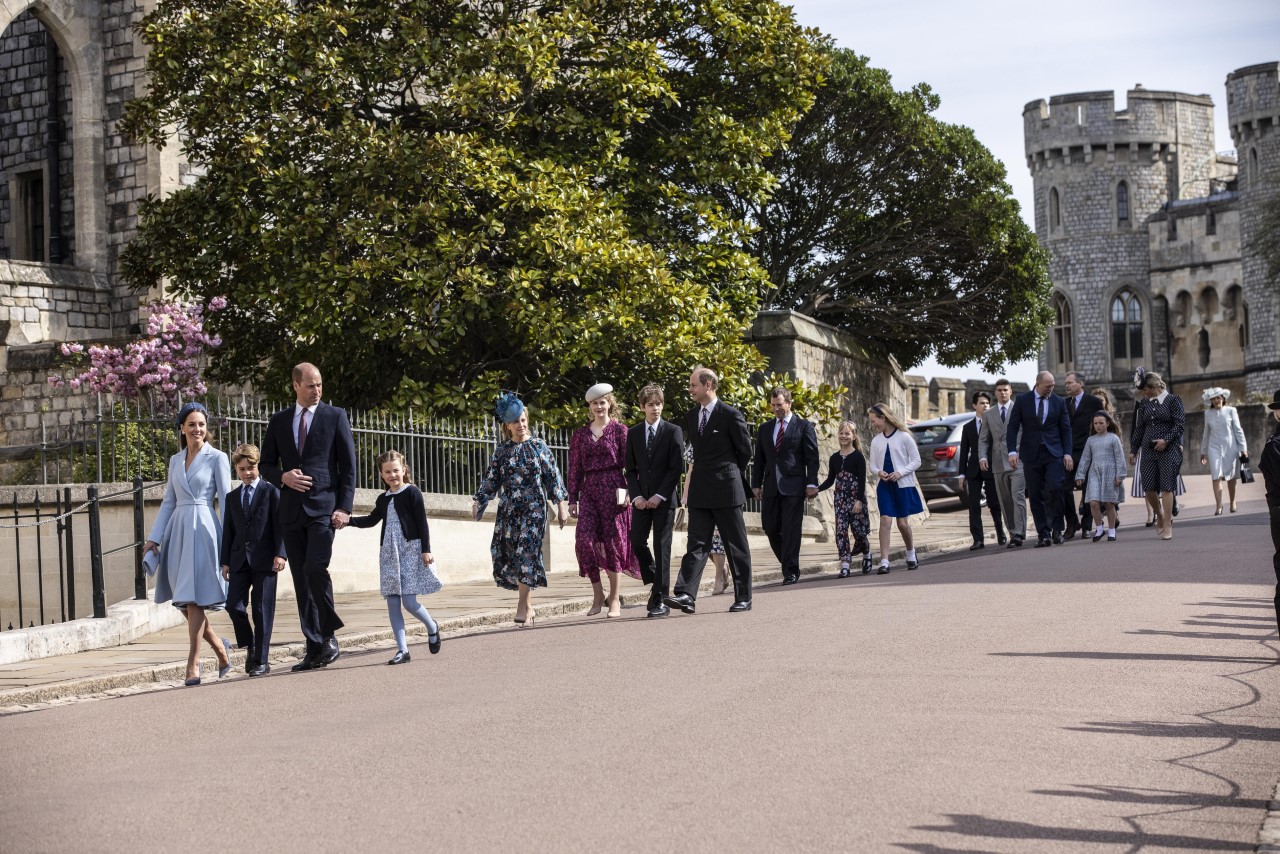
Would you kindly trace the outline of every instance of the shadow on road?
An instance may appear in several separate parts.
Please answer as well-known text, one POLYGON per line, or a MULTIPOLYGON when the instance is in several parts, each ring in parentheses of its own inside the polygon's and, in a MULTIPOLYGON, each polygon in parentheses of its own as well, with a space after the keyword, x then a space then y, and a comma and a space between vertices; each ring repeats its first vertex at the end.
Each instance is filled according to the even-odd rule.
MULTIPOLYGON (((1129 846, 1129 851, 1138 851, 1145 847, 1153 847, 1205 851, 1254 851, 1253 844, 1182 835, 1144 833, 1138 827, 1128 831, 1112 830, 1094 830, 1086 828, 1042 825, 1025 822, 1007 821, 969 814, 952 814, 945 816, 951 824, 919 826, 913 829, 928 831, 998 839, 1036 840, 1076 842, 1097 845, 1129 846)), ((947 849, 930 848, 898 843, 899 847, 915 851, 942 851, 947 849)))

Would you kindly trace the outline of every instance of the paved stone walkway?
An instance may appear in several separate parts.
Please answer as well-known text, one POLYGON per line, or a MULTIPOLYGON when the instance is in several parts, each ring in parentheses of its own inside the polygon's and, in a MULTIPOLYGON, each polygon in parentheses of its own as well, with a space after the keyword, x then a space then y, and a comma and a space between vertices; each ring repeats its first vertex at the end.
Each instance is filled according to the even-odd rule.
MULTIPOLYGON (((187 633, 184 625, 154 633, 127 645, 0 666, 0 712, 26 711, 39 705, 108 692, 133 692, 140 688, 179 687, 185 674, 187 633)), ((489 582, 451 585, 423 600, 447 634, 510 624, 515 612, 516 595, 489 582)), ((375 591, 336 596, 338 610, 347 626, 338 635, 341 644, 352 647, 385 646, 392 639, 384 599, 375 591)), ((916 536, 922 554, 969 546, 967 514, 955 501, 939 501, 931 518, 919 526, 916 536)), ((576 575, 552 574, 548 588, 537 590, 534 600, 537 613, 545 617, 583 612, 590 606, 590 586, 576 575)), ((271 663, 290 665, 302 654, 303 640, 292 599, 278 602, 271 663)), ((802 564, 807 574, 837 571, 834 543, 807 543, 802 550, 802 564)), ((757 583, 780 580, 778 563, 766 549, 752 553, 757 583)), ((624 608, 643 607, 649 590, 636 580, 622 577, 624 608)), ((224 611, 210 615, 218 634, 234 641, 234 632, 224 611)), ((415 619, 405 618, 411 635, 425 635, 425 630, 415 619)), ((243 651, 232 654, 238 676, 243 676, 243 651)), ((202 672, 217 671, 211 652, 202 662, 202 672)), ((703 586, 709 591, 715 570, 709 563, 703 586)), ((708 603, 729 604, 727 599, 703 599, 708 603)), ((677 551, 682 538, 677 534, 677 551)))

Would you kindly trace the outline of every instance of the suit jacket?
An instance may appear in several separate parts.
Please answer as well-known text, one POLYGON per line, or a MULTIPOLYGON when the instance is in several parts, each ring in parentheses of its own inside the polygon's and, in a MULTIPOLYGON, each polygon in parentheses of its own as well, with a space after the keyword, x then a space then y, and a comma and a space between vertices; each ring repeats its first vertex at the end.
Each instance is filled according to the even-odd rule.
POLYGON ((1009 416, 1007 434, 1007 444, 1010 449, 1017 449, 1020 464, 1030 464, 1036 461, 1042 453, 1061 458, 1073 452, 1071 427, 1063 399, 1051 393, 1045 402, 1046 409, 1045 420, 1042 425, 1037 416, 1036 391, 1032 390, 1016 396, 1009 416))
POLYGON ((1007 436, 1007 419, 1012 410, 1013 402, 1012 399, 1007 406, 1006 420, 1001 419, 998 405, 993 405, 981 418, 978 427, 979 460, 987 459, 990 471, 998 473, 1009 472, 1007 436))
POLYGON ((692 508, 714 508, 744 506, 746 499, 746 469, 751 459, 751 442, 743 413, 718 399, 703 432, 699 434, 698 429, 701 407, 695 406, 686 414, 686 435, 694 456, 693 470, 688 489, 688 506, 692 508))
POLYGON ((315 518, 329 516, 335 509, 351 513, 355 486, 355 449, 350 425, 345 411, 322 402, 317 407, 308 428, 306 441, 302 453, 297 450, 293 427, 294 405, 273 415, 268 425, 263 444, 260 470, 263 477, 281 489, 279 508, 280 520, 287 525, 305 516, 315 518), (282 473, 297 468, 313 479, 312 488, 305 494, 283 486, 282 473))
POLYGON ((1064 404, 1067 408, 1072 430, 1072 455, 1075 462, 1079 461, 1092 430, 1092 419, 1095 414, 1104 409, 1102 402, 1098 397, 1086 393, 1082 397, 1074 416, 1071 416, 1069 410, 1070 398, 1064 398, 1064 404))
POLYGON ((958 469, 968 479, 979 479, 983 474, 978 462, 982 458, 979 452, 979 439, 978 420, 976 415, 974 419, 964 424, 962 431, 958 469))
POLYGON ((258 572, 273 572, 274 557, 285 557, 282 529, 276 522, 280 492, 274 485, 260 477, 247 515, 243 506, 243 484, 229 493, 225 508, 220 554, 221 565, 229 566, 232 572, 251 570, 258 572))
POLYGON ((646 499, 657 494, 665 499, 661 506, 680 506, 679 480, 684 467, 684 442, 680 429, 674 424, 665 420, 659 420, 652 448, 646 449, 645 434, 648 422, 642 421, 628 429, 625 456, 625 473, 629 495, 633 499, 638 497, 646 499))
POLYGON ((759 425, 751 481, 752 488, 763 488, 765 496, 781 494, 788 496, 803 495, 807 486, 818 484, 819 454, 816 432, 812 423, 794 413, 788 423, 780 449, 775 445, 776 418, 759 425))

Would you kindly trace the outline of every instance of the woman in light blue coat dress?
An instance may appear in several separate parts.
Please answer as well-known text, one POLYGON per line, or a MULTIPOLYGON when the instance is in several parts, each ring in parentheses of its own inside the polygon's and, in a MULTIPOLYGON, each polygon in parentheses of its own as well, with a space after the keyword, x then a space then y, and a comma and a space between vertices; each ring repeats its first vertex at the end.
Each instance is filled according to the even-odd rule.
POLYGON ((166 491, 144 552, 158 552, 155 597, 157 603, 170 601, 186 615, 189 632, 189 650, 186 685, 197 685, 200 681, 198 659, 200 638, 205 638, 217 657, 220 679, 230 670, 229 643, 215 635, 204 612, 225 608, 227 587, 220 572, 221 521, 231 483, 229 457, 208 443, 207 412, 202 404, 190 403, 182 407, 177 420, 184 448, 170 459, 166 491))

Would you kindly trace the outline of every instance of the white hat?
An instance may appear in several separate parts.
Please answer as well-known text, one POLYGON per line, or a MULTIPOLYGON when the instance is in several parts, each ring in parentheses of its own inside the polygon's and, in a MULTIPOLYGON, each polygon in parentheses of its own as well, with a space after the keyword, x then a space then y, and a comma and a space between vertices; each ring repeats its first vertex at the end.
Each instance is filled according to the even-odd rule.
POLYGON ((586 402, 590 403, 604 396, 613 392, 613 388, 610 384, 604 383, 597 383, 588 389, 584 395, 586 402))
POLYGON ((1229 399, 1231 393, 1229 389, 1218 387, 1213 387, 1203 390, 1203 402, 1205 407, 1210 407, 1213 397, 1222 397, 1225 405, 1229 399))

